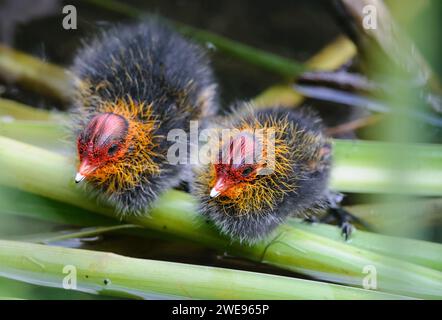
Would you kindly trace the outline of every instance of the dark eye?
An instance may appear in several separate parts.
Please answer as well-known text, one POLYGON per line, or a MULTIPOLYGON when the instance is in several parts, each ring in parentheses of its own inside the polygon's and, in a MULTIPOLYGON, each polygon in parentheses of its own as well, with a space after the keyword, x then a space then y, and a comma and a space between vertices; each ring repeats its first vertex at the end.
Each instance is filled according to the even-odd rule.
POLYGON ((117 144, 113 144, 108 150, 108 154, 110 155, 114 155, 117 151, 118 150, 118 146, 117 144))
POLYGON ((246 177, 252 173, 253 169, 252 167, 249 167, 245 168, 242 172, 242 176, 245 177, 246 177))

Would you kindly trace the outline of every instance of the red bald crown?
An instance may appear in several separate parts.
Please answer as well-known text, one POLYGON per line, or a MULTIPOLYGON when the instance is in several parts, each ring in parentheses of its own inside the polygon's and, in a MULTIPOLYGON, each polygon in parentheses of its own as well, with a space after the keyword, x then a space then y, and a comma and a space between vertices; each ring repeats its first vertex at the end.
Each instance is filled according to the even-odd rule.
POLYGON ((78 170, 76 181, 81 180, 91 174, 97 169, 101 167, 110 161, 114 161, 120 158, 126 152, 126 140, 128 132, 128 121, 123 117, 113 113, 101 113, 92 118, 78 137, 77 142, 77 146, 80 163, 78 170))
POLYGON ((215 182, 210 193, 211 198, 220 195, 230 196, 236 193, 228 191, 244 182, 251 181, 256 177, 257 171, 259 169, 258 160, 261 149, 259 141, 257 141, 252 133, 248 132, 240 132, 240 133, 231 138, 230 141, 222 146, 219 156, 219 163, 215 164, 215 182))

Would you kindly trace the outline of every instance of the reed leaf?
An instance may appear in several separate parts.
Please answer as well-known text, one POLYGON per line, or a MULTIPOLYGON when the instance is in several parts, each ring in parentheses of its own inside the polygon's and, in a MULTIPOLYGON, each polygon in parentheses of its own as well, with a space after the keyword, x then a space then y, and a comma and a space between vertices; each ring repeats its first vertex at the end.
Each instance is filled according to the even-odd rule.
POLYGON ((222 299, 400 299, 404 297, 372 291, 279 276, 219 268, 131 258, 109 253, 49 246, 21 242, 0 240, 0 276, 41 285, 61 288, 68 273, 76 279, 76 290, 92 293, 128 298, 137 298, 141 299, 154 298, 222 299))
MULTIPOLYGON (((244 246, 224 238, 196 213, 194 202, 190 195, 175 190, 163 195, 158 201, 149 216, 128 216, 123 218, 128 222, 160 232, 168 233, 202 243, 207 246, 266 263, 321 279, 360 287, 366 274, 362 272, 367 265, 373 265, 377 268, 379 290, 419 298, 442 298, 442 273, 438 271, 366 250, 349 246, 342 241, 336 241, 286 225, 281 226, 270 239, 252 246, 244 246)), ((73 183, 74 169, 73 162, 58 154, 6 138, 0 138, 0 165, 3 169, 0 174, 0 184, 6 185, 113 217, 117 216, 111 209, 92 200, 73 183)))

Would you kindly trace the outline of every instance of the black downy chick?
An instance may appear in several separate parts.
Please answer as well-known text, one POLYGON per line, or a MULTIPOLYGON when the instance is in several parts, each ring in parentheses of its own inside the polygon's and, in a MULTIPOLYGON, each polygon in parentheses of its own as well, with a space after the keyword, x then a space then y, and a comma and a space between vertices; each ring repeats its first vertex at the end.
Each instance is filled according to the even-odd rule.
POLYGON ((137 214, 143 213, 161 192, 177 185, 190 174, 188 165, 171 165, 167 159, 167 150, 172 143, 166 139, 170 129, 182 129, 188 132, 190 120, 203 119, 217 112, 217 97, 215 80, 205 51, 201 48, 178 34, 158 18, 154 17, 136 25, 118 26, 106 31, 86 44, 77 55, 72 70, 77 79, 76 84, 77 92, 74 103, 73 114, 73 132, 77 141, 79 165, 75 181, 79 182, 85 179, 91 190, 107 203, 113 206, 122 214, 132 213, 137 214))
POLYGON ((251 244, 266 237, 290 215, 299 216, 306 216, 329 206, 330 192, 328 188, 328 182, 330 171, 332 146, 331 140, 326 136, 320 119, 306 109, 299 111, 269 106, 258 110, 249 105, 244 105, 240 111, 222 121, 219 128, 235 129, 226 136, 211 142, 212 155, 209 164, 197 167, 191 191, 199 201, 201 213, 209 219, 224 234, 235 240, 251 244))

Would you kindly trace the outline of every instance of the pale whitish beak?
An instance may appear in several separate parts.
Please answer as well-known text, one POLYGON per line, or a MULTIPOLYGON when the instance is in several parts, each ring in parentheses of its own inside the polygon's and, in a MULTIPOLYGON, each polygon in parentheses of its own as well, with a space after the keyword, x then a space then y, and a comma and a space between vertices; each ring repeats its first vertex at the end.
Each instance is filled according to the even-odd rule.
POLYGON ((75 177, 75 182, 78 183, 85 179, 85 176, 81 174, 78 172, 77 173, 75 177))
POLYGON ((214 188, 212 188, 210 193, 210 197, 213 198, 214 198, 220 195, 220 192, 214 188))

